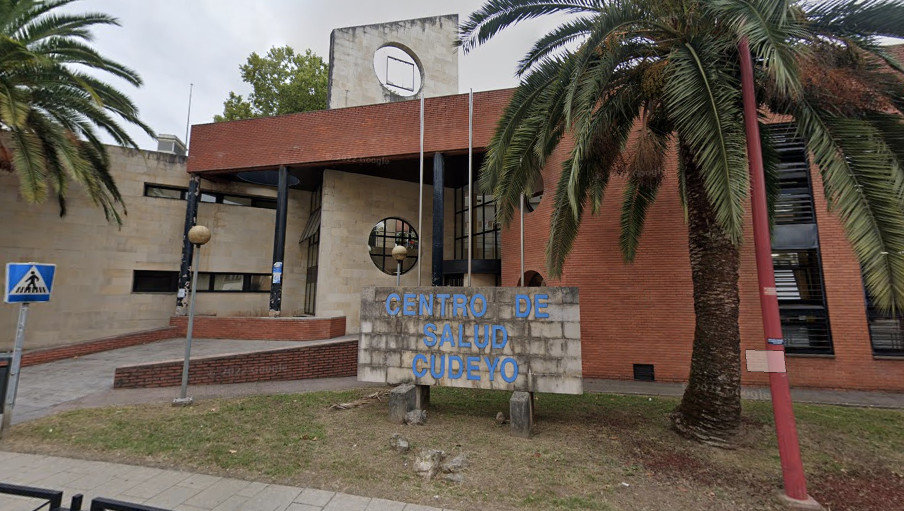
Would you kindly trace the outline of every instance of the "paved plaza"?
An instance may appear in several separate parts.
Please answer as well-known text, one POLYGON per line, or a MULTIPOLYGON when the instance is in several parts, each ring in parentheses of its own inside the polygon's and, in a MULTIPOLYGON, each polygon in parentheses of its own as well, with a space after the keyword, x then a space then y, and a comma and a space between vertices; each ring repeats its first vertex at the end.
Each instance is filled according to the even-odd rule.
MULTIPOLYGON (((185 339, 172 339, 142 345, 101 352, 79 357, 22 368, 14 417, 14 424, 53 413, 61 405, 95 394, 112 390, 115 367, 184 358, 185 339)), ((192 359, 208 356, 298 346, 306 343, 299 341, 264 341, 209 339, 194 339, 192 346, 192 359)))
MULTIPOLYGON (((103 497, 179 511, 442 511, 438 508, 308 488, 261 483, 194 473, 138 466, 0 451, 0 481, 13 484, 40 487, 64 491, 64 507, 72 496, 78 493, 84 494, 86 504, 96 497, 103 497)), ((0 508, 4 511, 32 511, 40 502, 35 500, 0 495, 0 508)))

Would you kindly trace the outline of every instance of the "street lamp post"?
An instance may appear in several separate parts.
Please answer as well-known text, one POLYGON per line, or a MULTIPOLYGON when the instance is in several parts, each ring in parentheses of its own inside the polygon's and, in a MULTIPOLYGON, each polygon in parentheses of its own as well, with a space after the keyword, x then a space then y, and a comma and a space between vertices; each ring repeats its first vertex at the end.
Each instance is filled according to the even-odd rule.
POLYGON ((402 265, 402 263, 408 254, 408 249, 402 245, 396 244, 392 251, 392 257, 397 261, 396 284, 398 286, 400 286, 400 280, 402 265))
POLYGON ((188 233, 188 239, 194 246, 194 259, 192 265, 193 272, 189 304, 189 312, 186 333, 185 353, 183 366, 181 388, 179 397, 173 400, 173 406, 187 406, 191 405, 193 401, 192 397, 187 397, 187 392, 191 346, 193 329, 193 324, 195 309, 195 298, 199 271, 200 247, 208 242, 211 237, 211 231, 205 226, 196 225, 191 228, 188 233))
MULTIPOLYGON (((778 352, 783 358, 784 347, 773 267, 765 181, 759 130, 757 105, 755 95, 753 64, 748 40, 745 36, 739 44, 740 63, 744 117, 751 182, 751 205, 755 253, 766 347, 769 352, 778 352)), ((823 509, 816 501, 808 495, 799 444, 787 372, 769 372, 769 380, 784 487, 784 497, 791 506, 803 509, 823 509)))

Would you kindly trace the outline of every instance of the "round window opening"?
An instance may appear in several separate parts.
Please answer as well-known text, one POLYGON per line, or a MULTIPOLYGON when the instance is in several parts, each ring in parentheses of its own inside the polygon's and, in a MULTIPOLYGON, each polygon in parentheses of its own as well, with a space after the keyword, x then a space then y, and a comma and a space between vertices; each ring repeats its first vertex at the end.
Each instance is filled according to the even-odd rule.
POLYGON ((525 209, 528 212, 533 212, 538 208, 542 200, 544 191, 544 185, 542 176, 538 175, 535 180, 532 194, 524 193, 525 209))
POLYGON ((376 76, 385 89, 396 95, 406 97, 413 96, 420 91, 422 83, 421 70, 416 58, 412 54, 398 46, 390 44, 380 48, 375 52, 373 63, 376 76))
POLYGON ((407 255, 402 262, 401 273, 406 273, 414 267, 417 262, 418 244, 418 235, 414 228, 405 220, 393 216, 382 220, 374 226, 369 236, 368 242, 370 258, 379 270, 389 275, 396 275, 397 269, 397 263, 392 254, 393 248, 397 245, 404 246, 407 250, 407 255))

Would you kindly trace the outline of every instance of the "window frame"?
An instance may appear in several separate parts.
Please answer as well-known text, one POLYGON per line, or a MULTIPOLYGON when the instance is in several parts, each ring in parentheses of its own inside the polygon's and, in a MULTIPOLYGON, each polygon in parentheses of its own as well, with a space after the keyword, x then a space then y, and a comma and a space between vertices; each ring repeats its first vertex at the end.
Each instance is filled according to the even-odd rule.
MULTIPOLYGON (((275 210, 277 205, 277 198, 226 192, 221 192, 206 190, 199 190, 202 195, 200 202, 207 204, 220 204, 228 206, 247 207, 251 207, 261 209, 275 210), (237 204, 225 202, 227 197, 231 197, 250 200, 251 204, 237 204), (213 198, 213 200, 204 200, 205 196, 213 198)), ((172 200, 187 200, 188 188, 172 185, 144 182, 144 197, 172 200), (180 198, 149 195, 148 192, 152 189, 160 189, 180 192, 180 198)))

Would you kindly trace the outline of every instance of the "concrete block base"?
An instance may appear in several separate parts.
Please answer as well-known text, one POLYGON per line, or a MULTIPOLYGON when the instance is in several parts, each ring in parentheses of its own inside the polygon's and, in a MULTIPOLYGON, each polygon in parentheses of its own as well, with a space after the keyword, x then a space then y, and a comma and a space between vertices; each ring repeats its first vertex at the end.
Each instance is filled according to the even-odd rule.
POLYGON ((514 392, 510 400, 510 430, 512 435, 527 438, 531 437, 533 422, 533 393, 519 391, 514 392))
POLYGON ((394 423, 401 424, 405 423, 406 414, 412 410, 416 409, 418 400, 417 397, 418 392, 415 386, 410 384, 402 384, 392 389, 389 395, 389 420, 394 423))
POLYGON ((819 504, 816 500, 809 496, 804 500, 794 499, 779 491, 778 498, 787 508, 795 510, 814 511, 824 511, 824 507, 819 504))

